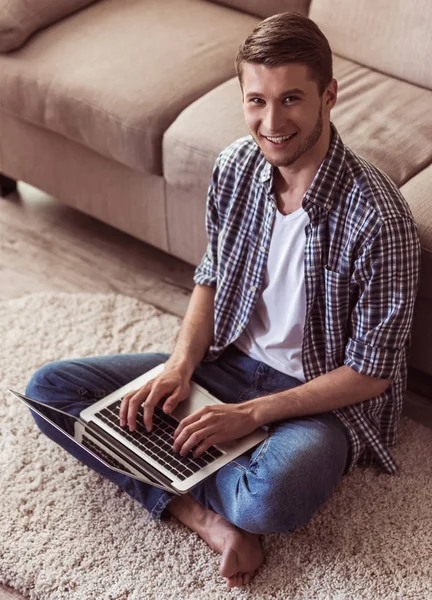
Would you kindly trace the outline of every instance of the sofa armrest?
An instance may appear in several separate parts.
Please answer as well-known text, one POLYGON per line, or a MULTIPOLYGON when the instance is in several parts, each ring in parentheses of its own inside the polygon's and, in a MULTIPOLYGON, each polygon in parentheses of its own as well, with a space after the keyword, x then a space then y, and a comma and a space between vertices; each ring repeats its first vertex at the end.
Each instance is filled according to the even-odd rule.
POLYGON ((9 52, 17 49, 22 46, 33 33, 83 8, 97 0, 55 0, 32 0, 31 4, 28 0, 0 0, 0 52, 9 52))

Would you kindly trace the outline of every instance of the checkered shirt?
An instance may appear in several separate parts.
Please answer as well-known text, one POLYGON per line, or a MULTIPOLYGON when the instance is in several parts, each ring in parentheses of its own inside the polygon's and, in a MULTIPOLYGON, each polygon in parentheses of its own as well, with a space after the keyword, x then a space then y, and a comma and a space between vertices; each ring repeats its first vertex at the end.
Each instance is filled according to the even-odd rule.
MULTIPOLYGON (((304 269, 307 307, 303 336, 302 361, 306 382, 346 364, 364 375, 393 380, 382 395, 332 411, 348 429, 351 443, 350 471, 357 465, 377 465, 392 475, 398 469, 389 449, 395 442, 407 381, 407 366, 415 297, 419 288, 420 246, 417 229, 408 205, 390 178, 344 145, 333 123, 331 123, 332 138, 328 151, 303 199, 302 205, 310 218, 305 230, 306 238, 304 269)), ((204 360, 212 361, 240 336, 251 316, 263 284, 277 201, 273 192, 273 170, 250 135, 234 142, 218 156, 208 191, 206 223, 208 247, 194 275, 195 284, 215 286, 214 337, 204 360)))

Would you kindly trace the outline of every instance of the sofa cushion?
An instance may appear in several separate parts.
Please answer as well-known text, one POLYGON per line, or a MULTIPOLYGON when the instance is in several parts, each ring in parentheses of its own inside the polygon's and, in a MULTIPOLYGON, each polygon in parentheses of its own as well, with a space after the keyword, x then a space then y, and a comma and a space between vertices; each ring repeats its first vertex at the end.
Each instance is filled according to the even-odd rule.
MULTIPOLYGON (((165 251, 169 251, 167 238, 166 223, 165 187, 162 177, 132 170, 58 134, 45 130, 9 115, 0 114, 0 150, 1 166, 10 176, 24 181, 46 192, 55 198, 114 227, 165 251)), ((90 249, 85 242, 79 244, 83 260, 90 260, 90 249)), ((89 220, 87 232, 89 238, 93 233, 93 225, 89 220)), ((47 212, 46 227, 51 228, 52 224, 47 212)), ((128 245, 129 241, 125 236, 121 244, 128 245)))
POLYGON ((94 0, 0 0, 0 52, 8 52, 18 48, 35 32, 44 27, 53 23, 94 2, 94 0))
POLYGON ((309 15, 320 27, 327 37, 334 52, 361 64, 412 83, 432 89, 432 71, 429 60, 432 53, 432 0, 417 0, 413 2, 402 0, 357 0, 353 1, 341 0, 313 0, 309 15))
POLYGON ((221 150, 234 140, 250 133, 243 118, 240 87, 236 77, 222 84, 196 101, 184 110, 164 134, 163 141, 163 169, 164 177, 171 186, 187 190, 200 188, 204 197, 209 183, 215 159, 221 150))
POLYGON ((120 8, 118 0, 103 0, 36 34, 24 47, 12 54, 0 56, 2 83, 0 87, 0 108, 22 119, 65 136, 135 169, 161 174, 161 149, 163 133, 182 110, 199 97, 234 75, 234 60, 238 46, 258 22, 257 18, 211 3, 192 0, 122 0, 120 8))
POLYGON ((268 0, 264 2, 261 0, 211 0, 213 1, 250 14, 260 17, 265 18, 275 14, 290 11, 298 11, 307 16, 311 0, 268 0))
MULTIPOLYGON (((350 61, 334 56, 334 73, 339 83, 338 101, 332 112, 332 119, 345 143, 362 156, 383 170, 400 186, 432 162, 432 122, 430 118, 430 109, 432 105, 432 92, 373 71, 350 61)), ((186 109, 167 130, 164 137, 164 175, 170 185, 178 185, 184 189, 193 188, 197 181, 201 183, 204 192, 209 181, 214 161, 218 153, 235 139, 248 133, 243 117, 239 84, 235 78, 208 93, 186 109)))

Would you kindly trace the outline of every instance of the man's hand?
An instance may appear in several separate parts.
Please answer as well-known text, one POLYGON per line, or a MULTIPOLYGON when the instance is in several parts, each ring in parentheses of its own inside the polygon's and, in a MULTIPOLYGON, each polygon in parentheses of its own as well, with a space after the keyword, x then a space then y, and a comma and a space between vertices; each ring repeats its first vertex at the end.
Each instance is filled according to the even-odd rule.
POLYGON ((256 429, 257 425, 252 417, 252 412, 247 402, 236 405, 227 404, 206 406, 200 409, 180 422, 174 434, 174 451, 178 452, 185 457, 191 449, 195 448, 193 455, 198 458, 211 446, 218 443, 232 441, 240 438, 250 433, 256 429))
POLYGON ((140 406, 143 405, 143 422, 148 432, 152 431, 152 421, 155 407, 163 397, 167 398, 162 407, 165 413, 171 413, 181 401, 185 400, 190 394, 190 378, 185 375, 178 369, 169 366, 167 361, 164 371, 158 376, 137 390, 130 392, 123 397, 120 408, 120 424, 123 428, 127 423, 131 432, 136 428, 136 416, 140 406))

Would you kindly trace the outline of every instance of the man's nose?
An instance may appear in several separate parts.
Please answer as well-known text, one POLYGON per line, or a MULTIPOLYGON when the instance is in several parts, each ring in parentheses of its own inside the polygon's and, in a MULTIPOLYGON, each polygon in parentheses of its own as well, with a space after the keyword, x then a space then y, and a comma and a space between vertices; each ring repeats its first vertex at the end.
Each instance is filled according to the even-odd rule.
POLYGON ((280 133, 283 126, 283 119, 281 113, 280 107, 276 106, 268 105, 266 108, 264 119, 264 125, 265 133, 268 135, 280 133))

